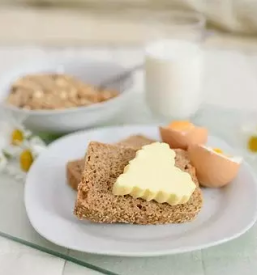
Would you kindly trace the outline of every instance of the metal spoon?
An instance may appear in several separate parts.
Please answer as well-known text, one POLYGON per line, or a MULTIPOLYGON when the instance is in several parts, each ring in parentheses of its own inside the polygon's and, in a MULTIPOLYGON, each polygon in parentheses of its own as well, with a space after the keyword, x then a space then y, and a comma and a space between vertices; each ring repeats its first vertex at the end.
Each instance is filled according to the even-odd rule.
POLYGON ((108 85, 116 83, 125 79, 131 76, 135 71, 140 70, 143 68, 144 64, 139 64, 137 65, 122 72, 122 73, 102 82, 98 87, 100 91, 101 90, 106 89, 106 88, 108 85))

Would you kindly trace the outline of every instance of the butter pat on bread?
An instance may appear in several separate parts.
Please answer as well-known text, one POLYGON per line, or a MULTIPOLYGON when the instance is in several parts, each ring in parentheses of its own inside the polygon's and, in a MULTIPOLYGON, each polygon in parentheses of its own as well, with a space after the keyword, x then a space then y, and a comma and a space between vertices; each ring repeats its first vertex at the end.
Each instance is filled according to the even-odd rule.
POLYGON ((113 195, 130 195, 135 198, 141 198, 147 201, 155 200, 159 203, 167 203, 171 205, 174 205, 186 203, 190 198, 196 187, 189 173, 182 170, 175 166, 175 160, 176 154, 174 150, 170 149, 169 145, 165 143, 156 142, 149 145, 143 146, 136 154, 135 158, 131 160, 128 165, 124 168, 124 172, 118 178, 114 184, 113 189, 113 195))

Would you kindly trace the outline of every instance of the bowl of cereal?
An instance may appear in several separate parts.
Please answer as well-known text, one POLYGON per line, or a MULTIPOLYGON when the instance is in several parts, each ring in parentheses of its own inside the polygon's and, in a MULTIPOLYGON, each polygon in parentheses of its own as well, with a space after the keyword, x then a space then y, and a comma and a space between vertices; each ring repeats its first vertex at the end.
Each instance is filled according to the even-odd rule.
POLYGON ((1 108, 10 112, 14 115, 25 117, 25 125, 30 129, 37 132, 61 133, 66 133, 94 126, 101 125, 112 120, 120 114, 128 104, 128 101, 131 95, 130 89, 132 86, 133 80, 131 76, 119 80, 107 85, 101 89, 99 85, 125 72, 123 67, 113 62, 104 62, 88 60, 68 59, 70 60, 58 59, 53 60, 40 60, 12 71, 8 72, 0 78, 0 96, 1 108))

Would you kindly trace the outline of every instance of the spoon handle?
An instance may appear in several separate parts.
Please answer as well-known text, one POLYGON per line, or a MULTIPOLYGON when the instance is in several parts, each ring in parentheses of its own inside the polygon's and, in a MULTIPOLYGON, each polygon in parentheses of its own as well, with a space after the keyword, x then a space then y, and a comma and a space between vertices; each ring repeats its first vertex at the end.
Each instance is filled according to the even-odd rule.
POLYGON ((106 89, 105 88, 109 85, 118 82, 132 75, 135 71, 140 70, 142 69, 144 65, 142 64, 138 64, 131 68, 130 68, 118 75, 116 75, 113 77, 109 79, 104 81, 98 86, 100 90, 106 89))

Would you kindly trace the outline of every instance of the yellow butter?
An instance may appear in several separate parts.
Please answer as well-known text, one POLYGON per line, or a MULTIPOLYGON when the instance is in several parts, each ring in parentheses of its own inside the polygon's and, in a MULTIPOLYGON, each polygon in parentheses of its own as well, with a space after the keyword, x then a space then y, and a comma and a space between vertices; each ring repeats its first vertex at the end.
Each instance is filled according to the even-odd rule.
POLYGON ((131 160, 124 170, 124 173, 118 177, 113 187, 113 195, 130 195, 136 198, 141 198, 147 201, 155 200, 160 203, 168 203, 171 205, 182 204, 187 202, 190 198, 196 187, 196 186, 191 177, 188 173, 181 170, 175 166, 175 159, 176 153, 165 143, 156 142, 152 144, 144 146, 141 150, 138 151, 135 158, 131 160))

